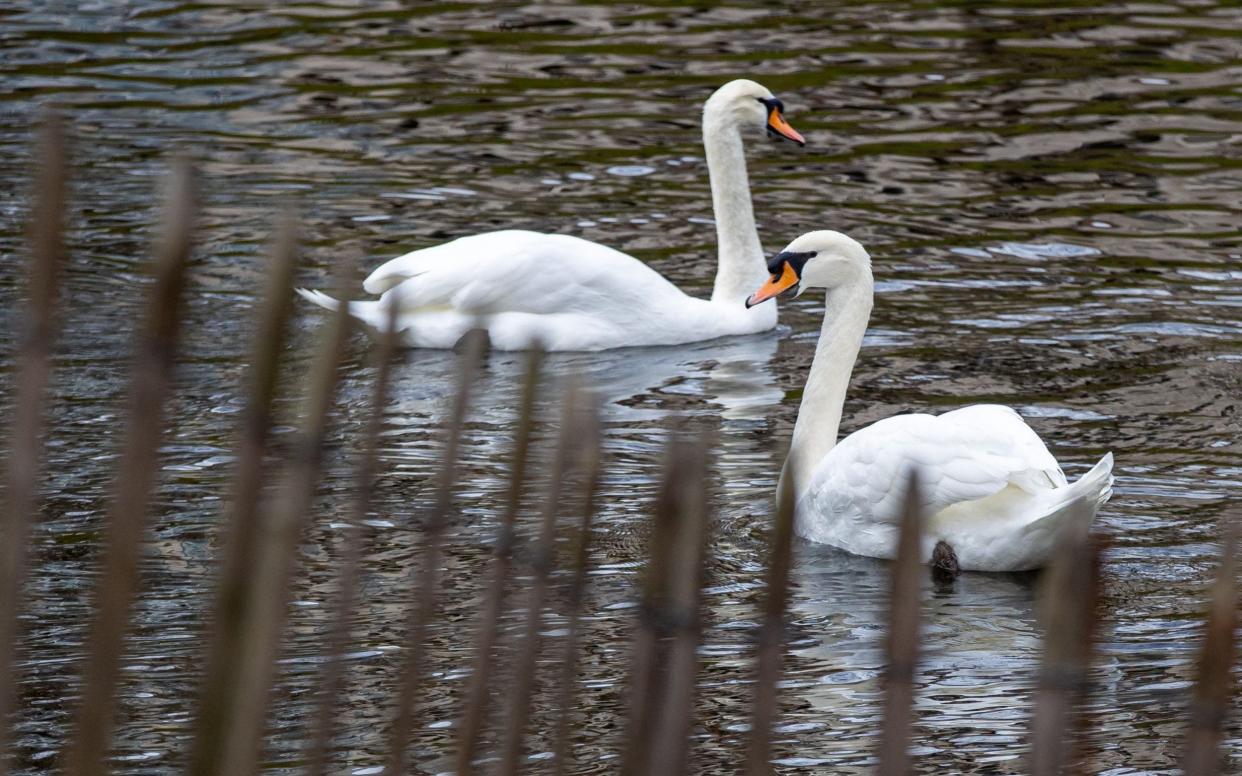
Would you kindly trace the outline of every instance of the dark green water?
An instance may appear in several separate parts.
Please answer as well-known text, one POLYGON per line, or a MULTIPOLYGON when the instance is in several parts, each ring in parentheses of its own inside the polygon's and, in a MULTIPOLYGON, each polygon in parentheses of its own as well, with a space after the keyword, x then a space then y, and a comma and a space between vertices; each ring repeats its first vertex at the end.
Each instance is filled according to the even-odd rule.
MULTIPOLYGON (((379 260, 454 236, 507 226, 578 234, 635 254, 687 289, 707 296, 716 261, 710 203, 698 129, 700 104, 717 84, 745 75, 782 96, 807 148, 757 141, 748 148, 757 215, 768 251, 809 229, 835 228, 857 237, 873 254, 879 295, 846 410, 846 432, 893 413, 999 400, 1019 408, 1075 477, 1108 449, 1117 455, 1117 487, 1098 524, 1112 539, 1086 771, 1116 774, 1169 772, 1177 758, 1205 585, 1214 567, 1220 517, 1239 494, 1242 361, 1242 14, 1233 3, 801 3, 684 7, 679 4, 269 3, 34 2, 0 7, 0 306, 8 332, 16 312, 32 121, 41 103, 63 104, 74 120, 73 250, 44 517, 38 532, 17 752, 26 773, 51 770, 71 712, 129 340, 152 230, 156 185, 173 150, 201 160, 207 208, 190 289, 190 325, 134 641, 127 661, 115 770, 131 775, 176 772, 184 761, 233 428, 270 223, 286 204, 303 214, 308 252, 304 283, 323 286, 333 258, 346 251, 379 260)), ((727 774, 742 760, 750 647, 774 484, 818 330, 823 299, 811 294, 781 308, 781 332, 722 344, 552 358, 555 373, 583 372, 604 397, 608 470, 601 505, 575 753, 578 773, 615 772, 624 669, 641 540, 667 431, 684 424, 715 429, 715 530, 694 757, 698 771, 727 774)), ((1020 772, 1039 640, 1031 579, 976 575, 930 597, 919 689, 917 766, 922 773, 1020 772)), ((803 543, 797 547, 792 638, 777 746, 781 773, 868 773, 876 728, 886 566, 803 543)), ((389 421, 337 762, 340 773, 373 773, 402 648, 398 626, 418 543, 410 519, 427 498, 452 382, 451 355, 419 351, 404 355, 389 421)), ((435 676, 417 735, 419 773, 446 772, 469 653, 466 640, 502 498, 521 358, 498 353, 489 361, 468 435, 461 513, 451 533, 445 611, 434 641, 435 676)), ((267 757, 274 771, 298 765, 333 567, 339 555, 344 496, 371 375, 362 338, 353 349, 322 499, 304 549, 267 757)), ((290 364, 296 379, 320 317, 302 305, 290 364)), ((1242 767, 1242 738, 1235 720, 1227 740, 1234 770, 1242 767)), ((9 337, 0 374, 11 384, 9 337)))

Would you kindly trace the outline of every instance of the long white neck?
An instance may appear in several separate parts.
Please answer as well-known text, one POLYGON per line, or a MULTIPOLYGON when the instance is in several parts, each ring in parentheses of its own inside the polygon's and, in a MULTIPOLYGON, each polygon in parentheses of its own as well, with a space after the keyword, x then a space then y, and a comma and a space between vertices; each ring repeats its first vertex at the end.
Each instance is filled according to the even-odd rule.
POLYGON ((718 267, 711 301, 741 304, 767 277, 764 255, 756 230, 741 135, 735 122, 730 121, 726 113, 709 105, 703 116, 703 135, 710 180, 718 245, 718 267))
POLYGON ((873 279, 869 270, 863 270, 852 283, 834 288, 827 295, 825 315, 815 354, 806 383, 790 447, 790 454, 781 478, 782 489, 791 470, 799 495, 809 485, 811 472, 836 444, 845 399, 851 375, 868 323, 873 301, 873 279))

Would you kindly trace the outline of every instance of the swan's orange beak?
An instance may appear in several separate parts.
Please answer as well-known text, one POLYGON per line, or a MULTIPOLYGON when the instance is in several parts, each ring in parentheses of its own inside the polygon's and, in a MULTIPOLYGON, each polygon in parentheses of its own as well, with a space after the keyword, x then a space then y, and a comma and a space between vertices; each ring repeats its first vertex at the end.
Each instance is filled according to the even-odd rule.
POLYGON ((769 111, 767 125, 769 132, 802 145, 806 145, 804 137, 787 122, 779 108, 775 108, 769 111))
POLYGON ((753 306, 772 298, 797 285, 799 281, 799 276, 791 264, 785 260, 780 276, 773 274, 766 283, 746 300, 745 304, 748 309, 753 306))

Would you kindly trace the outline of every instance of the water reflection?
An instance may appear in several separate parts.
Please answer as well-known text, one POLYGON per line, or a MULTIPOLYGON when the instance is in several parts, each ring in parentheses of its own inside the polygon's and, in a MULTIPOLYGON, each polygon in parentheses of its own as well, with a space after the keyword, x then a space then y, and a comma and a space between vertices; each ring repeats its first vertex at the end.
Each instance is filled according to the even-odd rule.
MULTIPOLYGON (((752 75, 780 93, 809 145, 803 150, 748 149, 756 213, 769 250, 812 228, 840 228, 870 248, 880 292, 845 410, 845 433, 892 414, 995 400, 1021 408, 1074 478, 1109 448, 1118 456, 1116 495, 1099 520, 1114 541, 1106 559, 1100 691, 1087 770, 1118 773, 1172 768, 1202 586, 1214 563, 1218 519, 1239 496, 1239 263, 1242 259, 1236 179, 1238 10, 1229 4, 861 4, 823 11, 790 1, 766 6, 311 2, 290 6, 138 0, 128 3, 30 4, 2 15, 6 93, 0 107, 0 253, 18 255, 26 195, 30 119, 41 102, 66 104, 75 121, 74 254, 34 600, 20 747, 25 772, 44 772, 65 728, 113 449, 112 437, 153 216, 151 193, 169 152, 188 148, 203 162, 207 210, 189 300, 190 327, 135 643, 128 664, 116 771, 132 775, 179 770, 216 548, 219 500, 231 468, 231 435, 272 212, 290 203, 306 216, 307 286, 322 287, 333 258, 349 251, 375 262, 405 250, 497 227, 573 233, 635 254, 689 293, 710 294, 713 231, 696 110, 716 85, 752 75)), ((608 448, 586 643, 584 711, 576 746, 582 773, 612 770, 633 579, 664 437, 678 426, 709 427, 717 438, 713 563, 696 768, 715 773, 732 768, 746 711, 746 668, 773 490, 823 311, 810 294, 782 307, 780 333, 682 348, 552 357, 553 380, 578 371, 601 392, 608 448)), ((1028 580, 970 576, 928 603, 919 769, 925 772, 1016 772, 1038 633, 1028 580)), ((384 717, 402 647, 395 629, 416 555, 418 510, 426 499, 455 373, 451 353, 404 353, 390 410, 338 764, 343 771, 378 766, 384 717)), ((798 619, 778 751, 782 773, 868 771, 885 566, 802 545, 794 610, 798 619)), ((504 486, 521 356, 490 354, 466 438, 460 519, 452 527, 445 620, 432 644, 439 674, 428 699, 420 768, 443 772, 471 620, 504 486)), ((307 540, 269 758, 274 770, 296 763, 326 594, 339 549, 340 515, 371 375, 361 339, 350 362, 316 525, 307 540)), ((12 331, 18 273, 14 261, 0 263, 0 316, 12 331)), ((318 315, 301 310, 289 381, 304 367, 318 315)), ((541 404, 540 457, 553 430, 555 392, 541 404)), ((1237 771, 1242 728, 1228 733, 1237 771)), ((285 423, 299 410, 291 397, 280 408, 285 423)))
MULTIPOLYGON (((1036 673, 1039 641, 1032 595, 1033 575, 969 574, 946 586, 924 585, 928 603, 924 614, 922 663, 916 678, 918 724, 936 743, 918 747, 918 758, 934 758, 940 768, 972 770, 972 763, 1007 761, 1021 756, 1029 710, 1029 689, 1036 673)), ((797 716, 826 722, 830 731, 862 725, 878 731, 883 636, 888 609, 888 582, 885 562, 851 556, 831 549, 802 544, 797 577, 799 593, 795 614, 799 639, 798 655, 819 667, 816 675, 798 675, 806 684, 802 696, 808 705, 797 716)), ((830 752, 839 757, 848 757, 868 740, 864 738, 835 743, 830 752)))

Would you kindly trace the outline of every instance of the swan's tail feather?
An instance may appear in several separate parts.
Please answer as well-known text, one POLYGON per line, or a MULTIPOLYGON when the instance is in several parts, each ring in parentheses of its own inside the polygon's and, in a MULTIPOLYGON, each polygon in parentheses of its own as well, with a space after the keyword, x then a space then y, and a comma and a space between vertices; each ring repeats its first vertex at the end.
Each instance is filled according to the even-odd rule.
POLYGON ((1096 510, 1111 497, 1114 478, 1112 474, 1113 462, 1113 456, 1110 452, 1105 454, 1089 472, 1078 479, 1069 489, 1075 493, 1073 498, 1088 501, 1096 510))
POLYGON ((1113 456, 1110 451, 1091 470, 1066 488, 1054 492, 1063 494, 1052 507, 1029 523, 1027 529, 1046 529, 1058 525, 1065 520, 1068 515, 1083 512, 1078 508, 1080 504, 1086 507, 1086 511, 1093 519, 1100 506, 1111 497, 1113 456))
POLYGON ((335 311, 339 306, 339 301, 318 290, 308 289, 299 287, 295 289, 300 296, 314 304, 330 311, 335 311))
POLYGON ((1113 457, 1110 451, 1090 471, 1063 490, 1065 495, 1048 509, 1024 526, 1014 546, 1025 548, 1025 558, 1012 564, 1011 570, 1033 569, 1045 566, 1050 562, 1071 522, 1085 516, 1088 522, 1093 521, 1099 509, 1111 495, 1114 478, 1112 474, 1113 457))
MULTIPOLYGON (((379 333, 387 324, 387 316, 386 305, 380 301, 354 301, 348 303, 349 314, 365 325, 372 333, 379 333)), ((296 288, 297 293, 305 299, 318 306, 331 311, 337 310, 342 302, 320 291, 302 288, 296 288)))

